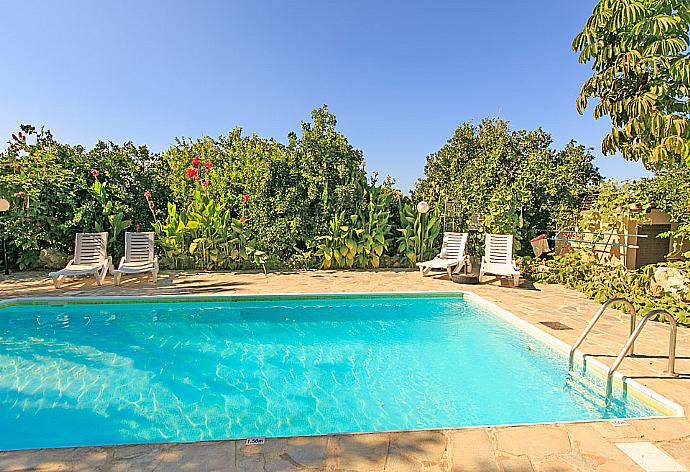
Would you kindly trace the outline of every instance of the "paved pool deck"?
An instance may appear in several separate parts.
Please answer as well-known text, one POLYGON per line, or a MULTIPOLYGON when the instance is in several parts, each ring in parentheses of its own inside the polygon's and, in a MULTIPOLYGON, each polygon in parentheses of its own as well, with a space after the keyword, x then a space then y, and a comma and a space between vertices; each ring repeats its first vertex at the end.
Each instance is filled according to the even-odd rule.
MULTIPOLYGON (((608 422, 594 422, 381 433, 375 433, 268 439, 264 446, 246 446, 243 441, 217 441, 182 444, 160 444, 0 452, 0 471, 48 470, 53 471, 356 471, 542 471, 555 472, 578 471, 644 471, 661 462, 650 457, 652 466, 643 469, 618 447, 619 443, 649 442, 663 451, 685 469, 690 470, 690 422, 687 417, 628 420, 620 427, 608 422)), ((556 285, 537 285, 524 288, 504 288, 495 283, 480 285, 457 285, 440 276, 421 279, 417 271, 320 271, 277 273, 224 273, 168 272, 162 274, 155 287, 144 278, 127 278, 121 287, 115 287, 110 279, 101 288, 86 279, 69 282, 56 291, 44 273, 23 273, 0 278, 0 299, 37 296, 85 296, 169 294, 176 295, 348 292, 471 291, 571 345, 599 306, 578 292, 556 285), (542 325, 543 321, 557 321, 573 329, 554 330, 542 325)), ((663 373, 667 360, 668 325, 650 322, 635 347, 638 357, 625 359, 619 371, 682 406, 690 415, 690 328, 679 328, 676 370, 681 376, 673 379, 663 373)), ((581 348, 609 366, 627 338, 627 315, 611 310, 604 316, 581 348)))

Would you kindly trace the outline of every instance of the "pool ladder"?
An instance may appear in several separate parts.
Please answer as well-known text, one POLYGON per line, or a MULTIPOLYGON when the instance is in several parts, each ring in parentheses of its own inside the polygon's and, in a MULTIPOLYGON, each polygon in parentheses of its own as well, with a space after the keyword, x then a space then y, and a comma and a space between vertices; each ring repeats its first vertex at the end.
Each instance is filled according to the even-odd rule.
POLYGON ((569 371, 573 369, 574 359, 574 355, 576 351, 609 306, 616 304, 622 304, 628 307, 630 314, 630 334, 626 343, 610 368, 607 375, 606 393, 606 397, 609 398, 612 392, 613 376, 616 371, 624 359, 626 355, 634 356, 634 344, 647 322, 652 316, 661 315, 669 322, 669 345, 668 366, 666 372, 673 377, 679 376, 675 371, 675 356, 677 333, 677 327, 675 319, 665 310, 652 310, 642 317, 637 325, 636 314, 634 307, 630 301, 621 297, 616 297, 608 300, 603 304, 592 318, 570 350, 568 367, 569 371))

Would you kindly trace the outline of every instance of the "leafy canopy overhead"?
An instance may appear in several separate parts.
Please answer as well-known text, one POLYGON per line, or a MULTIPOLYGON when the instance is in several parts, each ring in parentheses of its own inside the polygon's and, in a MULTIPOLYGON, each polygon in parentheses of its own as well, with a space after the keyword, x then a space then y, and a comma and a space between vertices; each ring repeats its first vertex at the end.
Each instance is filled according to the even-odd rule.
POLYGON ((689 49, 690 2, 686 0, 601 0, 583 29, 573 41, 573 50, 580 53, 579 58, 580 63, 591 63, 595 74, 584 83, 576 104, 578 111, 583 114, 590 99, 598 99, 593 112, 595 119, 609 115, 613 126, 611 131, 603 140, 602 149, 605 155, 619 152, 628 160, 641 160, 647 168, 656 169, 684 162, 690 167, 690 104, 688 100, 690 85, 690 56, 689 49))

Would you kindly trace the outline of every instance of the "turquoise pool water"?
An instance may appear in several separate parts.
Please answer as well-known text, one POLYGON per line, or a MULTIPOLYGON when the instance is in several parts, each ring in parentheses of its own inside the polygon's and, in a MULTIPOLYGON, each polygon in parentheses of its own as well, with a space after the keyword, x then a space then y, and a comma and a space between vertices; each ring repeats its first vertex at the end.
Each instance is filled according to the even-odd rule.
POLYGON ((41 305, 17 305, 0 308, 0 449, 219 439, 402 429, 450 427, 626 417, 657 416, 657 412, 631 399, 605 407, 581 389, 568 386, 565 357, 489 312, 460 297, 374 296, 312 298, 285 298, 215 301, 41 305))

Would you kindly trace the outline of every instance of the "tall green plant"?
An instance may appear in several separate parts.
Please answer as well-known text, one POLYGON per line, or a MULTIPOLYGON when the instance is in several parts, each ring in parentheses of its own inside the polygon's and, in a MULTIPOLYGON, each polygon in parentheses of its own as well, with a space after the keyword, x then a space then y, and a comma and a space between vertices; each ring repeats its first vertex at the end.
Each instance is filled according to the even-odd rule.
POLYGON ((99 204, 101 214, 103 218, 96 218, 94 225, 95 232, 108 232, 108 252, 118 260, 123 253, 120 237, 125 230, 131 226, 131 221, 124 219, 124 214, 109 196, 106 187, 108 182, 102 182, 98 179, 100 172, 96 169, 91 169, 91 173, 94 179, 94 181, 91 188, 99 204))
POLYGON ((263 263, 264 253, 255 248, 246 224, 245 209, 250 196, 246 193, 241 199, 241 212, 234 213, 228 205, 214 200, 208 190, 210 184, 208 179, 212 165, 209 160, 203 163, 197 158, 192 158, 190 167, 185 171, 186 177, 192 182, 191 201, 185 208, 179 210, 175 203, 169 202, 167 218, 163 222, 154 224, 163 253, 162 261, 165 266, 176 268, 194 268, 207 270, 222 269, 235 269, 263 263))
POLYGON ((438 248, 436 244, 441 231, 441 221, 440 208, 438 205, 432 206, 426 214, 419 213, 416 207, 411 201, 401 202, 399 207, 401 226, 398 230, 401 235, 397 238, 398 246, 398 251, 402 258, 403 263, 413 268, 417 262, 430 259, 434 256, 438 248))
POLYGON ((496 234, 507 234, 515 236, 513 246, 513 251, 517 252, 521 249, 521 244, 519 236, 524 224, 522 216, 523 209, 520 195, 510 191, 510 189, 498 189, 491 197, 484 218, 482 227, 479 231, 479 236, 482 241, 485 233, 496 234))
POLYGON ((394 194, 389 186, 378 187, 374 178, 371 186, 364 190, 368 199, 358 210, 357 214, 350 215, 348 220, 343 211, 329 222, 327 234, 315 237, 316 245, 315 256, 320 259, 322 268, 379 268, 381 259, 388 246, 388 241, 392 226, 389 222, 391 216, 390 207, 394 194))
POLYGON ((348 222, 344 212, 337 215, 329 222, 327 234, 316 237, 316 250, 315 255, 321 259, 321 268, 327 269, 332 268, 353 268, 362 250, 358 242, 358 236, 365 231, 357 226, 359 218, 358 215, 351 215, 348 222))

